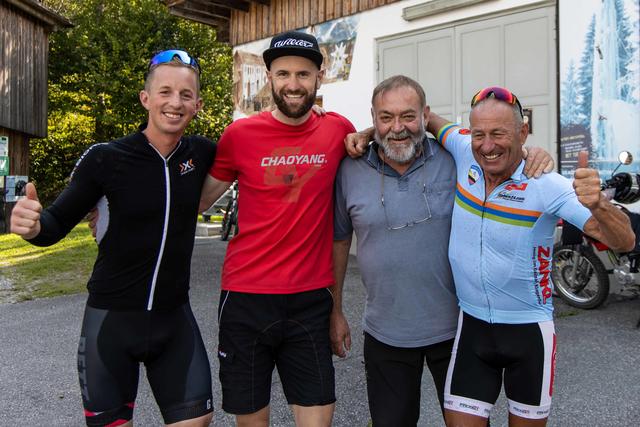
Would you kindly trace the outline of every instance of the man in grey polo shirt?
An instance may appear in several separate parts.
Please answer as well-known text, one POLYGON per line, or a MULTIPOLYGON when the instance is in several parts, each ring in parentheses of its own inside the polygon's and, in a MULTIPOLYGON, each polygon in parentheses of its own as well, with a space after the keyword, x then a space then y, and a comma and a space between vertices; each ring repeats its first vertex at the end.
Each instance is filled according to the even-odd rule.
POLYGON ((369 407, 374 426, 395 426, 416 425, 419 417, 421 378, 425 361, 434 379, 441 406, 443 398, 443 389, 457 323, 458 306, 447 254, 456 177, 454 162, 450 155, 425 134, 425 119, 429 112, 424 92, 418 83, 404 76, 395 76, 384 81, 375 88, 372 98, 372 115, 375 128, 375 141, 364 155, 358 159, 344 158, 336 178, 335 194, 334 255, 336 284, 331 334, 334 353, 343 357, 345 353, 344 344, 348 328, 341 306, 341 292, 353 230, 357 235, 358 264, 367 293, 363 325, 365 333, 364 352, 369 407))

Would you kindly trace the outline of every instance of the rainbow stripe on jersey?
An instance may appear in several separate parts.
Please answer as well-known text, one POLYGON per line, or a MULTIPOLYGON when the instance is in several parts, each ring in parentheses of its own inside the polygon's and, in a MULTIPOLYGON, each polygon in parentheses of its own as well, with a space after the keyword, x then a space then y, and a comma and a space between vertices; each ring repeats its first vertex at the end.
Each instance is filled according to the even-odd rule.
POLYGON ((448 123, 440 129, 437 133, 436 138, 444 148, 447 141, 447 138, 456 130, 460 130, 464 135, 464 131, 468 131, 467 129, 463 129, 458 125, 454 123, 448 123))
POLYGON ((526 227, 532 227, 543 212, 508 207, 497 205, 493 203, 486 203, 471 194, 462 187, 460 183, 457 183, 455 198, 455 203, 463 209, 477 216, 511 225, 526 227))

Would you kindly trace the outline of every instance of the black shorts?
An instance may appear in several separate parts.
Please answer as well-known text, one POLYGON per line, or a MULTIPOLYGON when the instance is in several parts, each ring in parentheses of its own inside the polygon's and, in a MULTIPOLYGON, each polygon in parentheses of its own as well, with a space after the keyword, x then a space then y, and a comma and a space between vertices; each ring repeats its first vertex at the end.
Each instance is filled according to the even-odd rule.
POLYGON ((86 306, 78 350, 78 370, 87 426, 101 426, 131 420, 137 391, 140 362, 144 363, 151 388, 166 424, 196 418, 213 411, 210 366, 200 332, 188 303, 173 310, 167 311, 110 311, 86 306))
POLYGON ((430 371, 437 391, 439 403, 442 409, 445 381, 454 340, 450 339, 439 343, 415 348, 403 348, 388 345, 377 340, 365 331, 364 336, 364 354, 369 408, 372 419, 373 425, 377 427, 394 426, 416 426, 420 416, 421 382, 425 361, 430 371))
POLYGON ((335 403, 335 383, 329 336, 329 316, 333 306, 333 299, 328 289, 322 289, 293 294, 254 294, 226 291, 222 291, 218 310, 219 326, 219 343, 218 352, 223 399, 222 407, 227 412, 238 415, 253 413, 267 406, 270 400, 272 371, 277 366, 287 403, 303 406, 315 406, 335 403))
POLYGON ((499 395, 504 377, 504 386, 510 413, 522 417, 532 419, 542 419, 549 416, 553 386, 556 343, 553 321, 522 324, 506 324, 488 323, 473 317, 461 311, 456 339, 448 372, 445 388, 445 408, 483 417, 488 416, 499 395))

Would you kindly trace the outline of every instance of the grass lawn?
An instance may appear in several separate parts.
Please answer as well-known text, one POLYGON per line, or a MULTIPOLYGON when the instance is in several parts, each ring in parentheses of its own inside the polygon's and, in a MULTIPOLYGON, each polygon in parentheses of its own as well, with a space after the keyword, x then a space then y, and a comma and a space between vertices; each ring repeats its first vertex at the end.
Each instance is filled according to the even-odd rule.
POLYGON ((13 234, 0 235, 0 302, 17 302, 37 298, 71 294, 86 291, 86 284, 91 272, 97 253, 97 246, 86 223, 84 221, 74 228, 69 235, 55 245, 48 247, 37 247, 30 244, 13 234))
MULTIPOLYGON (((86 292, 86 284, 91 273, 97 253, 97 245, 94 241, 86 222, 82 222, 73 229, 70 234, 53 246, 47 247, 36 247, 26 242, 18 236, 11 234, 0 234, 0 303, 7 302, 17 302, 39 298, 86 292)), ((215 215, 211 217, 211 222, 222 221, 222 215, 215 215)), ((197 220, 203 221, 201 214, 197 220)))

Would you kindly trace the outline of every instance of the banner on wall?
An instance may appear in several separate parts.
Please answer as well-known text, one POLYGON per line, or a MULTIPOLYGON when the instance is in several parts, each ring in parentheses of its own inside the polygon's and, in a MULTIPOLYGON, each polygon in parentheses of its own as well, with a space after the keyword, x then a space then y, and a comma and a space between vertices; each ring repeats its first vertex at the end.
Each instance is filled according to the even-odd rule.
MULTIPOLYGON (((640 161, 640 55, 639 0, 560 0, 559 5, 560 77, 560 159, 561 173, 570 177, 576 167, 578 151, 589 150, 590 164, 599 170, 602 177, 607 177, 617 165, 618 153, 623 150, 630 151, 636 160, 640 161)), ((638 163, 634 161, 636 170, 638 163)))
POLYGON ((25 187, 28 182, 28 176, 6 176, 5 185, 5 189, 6 193, 5 200, 7 202, 16 202, 18 199, 18 197, 24 196, 25 187))
POLYGON ((10 167, 9 161, 9 157, 5 156, 0 156, 0 176, 5 176, 9 174, 9 165, 10 167))
MULTIPOLYGON (((244 45, 233 52, 233 78, 234 118, 251 115, 261 111, 271 106, 271 94, 267 81, 266 70, 261 53, 269 47, 270 38, 268 38, 244 45)), ((315 35, 324 58, 323 65, 325 72, 323 84, 331 83, 349 79, 355 42, 357 34, 359 16, 349 16, 299 30, 315 35)))
POLYGON ((8 156, 9 144, 9 138, 6 136, 0 136, 0 156, 8 156))
MULTIPOLYGON (((8 154, 9 148, 9 140, 7 136, 0 136, 0 176, 5 176, 9 174, 9 159, 8 154)), ((0 198, 2 195, 0 193, 0 198)))

